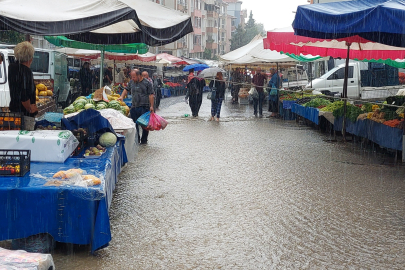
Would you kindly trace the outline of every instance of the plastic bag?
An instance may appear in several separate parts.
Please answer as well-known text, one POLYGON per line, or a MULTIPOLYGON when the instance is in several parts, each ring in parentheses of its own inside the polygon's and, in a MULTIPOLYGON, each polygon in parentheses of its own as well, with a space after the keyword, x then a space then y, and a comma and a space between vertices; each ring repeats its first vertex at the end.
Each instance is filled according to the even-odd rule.
POLYGON ((156 114, 155 114, 154 118, 155 117, 159 122, 162 130, 165 129, 168 123, 164 118, 156 114))
POLYGON ((143 127, 147 127, 149 123, 150 119, 151 112, 147 112, 143 114, 136 120, 136 123, 143 127))
POLYGON ((167 125, 167 121, 160 116, 155 113, 151 113, 149 123, 146 129, 150 131, 156 130, 160 130, 165 128, 167 125))
POLYGON ((255 87, 252 87, 248 93, 250 94, 248 95, 250 95, 254 98, 258 98, 259 96, 258 92, 255 87))

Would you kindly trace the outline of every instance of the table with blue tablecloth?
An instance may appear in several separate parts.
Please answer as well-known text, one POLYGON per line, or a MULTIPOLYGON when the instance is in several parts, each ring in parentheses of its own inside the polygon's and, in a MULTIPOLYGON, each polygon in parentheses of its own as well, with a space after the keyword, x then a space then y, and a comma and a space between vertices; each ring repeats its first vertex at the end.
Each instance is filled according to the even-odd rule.
POLYGON ((48 233, 58 242, 86 245, 90 244, 92 252, 108 245, 111 238, 110 224, 108 210, 111 204, 112 196, 121 168, 127 161, 123 140, 119 140, 114 147, 109 147, 101 157, 92 159, 70 157, 63 163, 49 163, 31 162, 31 170, 23 177, 0 177, 0 240, 24 238, 35 234, 48 233), (98 177, 103 181, 101 185, 91 187, 69 186, 43 186, 47 181, 52 179, 53 174, 61 170, 66 170, 73 168, 80 168, 98 177))
POLYGON ((279 103, 279 113, 280 117, 284 120, 294 120, 296 119, 295 115, 292 111, 291 108, 293 104, 297 101, 293 100, 280 100, 279 103))
MULTIPOLYGON (((363 120, 359 120, 354 123, 348 119, 346 119, 346 132, 357 136, 365 138, 385 148, 402 151, 403 135, 403 131, 400 129, 392 127, 367 119, 363 120)), ((342 131, 343 123, 343 117, 338 117, 340 118, 335 118, 334 127, 335 131, 342 131)))
POLYGON ((291 105, 291 110, 292 112, 309 120, 317 125, 319 124, 319 110, 316 108, 309 107, 305 107, 301 105, 295 103, 291 105))

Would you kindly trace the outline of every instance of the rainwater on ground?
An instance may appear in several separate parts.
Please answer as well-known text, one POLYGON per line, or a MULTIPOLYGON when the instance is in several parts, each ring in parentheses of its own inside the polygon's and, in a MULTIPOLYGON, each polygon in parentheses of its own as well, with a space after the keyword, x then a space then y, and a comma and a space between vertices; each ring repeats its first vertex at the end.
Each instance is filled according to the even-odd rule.
POLYGON ((362 149, 353 143, 329 142, 330 136, 298 123, 271 118, 253 118, 252 105, 231 105, 228 101, 223 107, 220 123, 208 121, 211 104, 205 98, 198 118, 183 117, 190 111, 182 96, 163 99, 160 114, 171 122, 164 131, 151 132, 148 145, 140 147, 136 161, 127 165, 120 174, 110 213, 112 238, 109 246, 90 256, 88 248, 76 247, 66 250, 56 250, 53 255, 57 269, 293 269, 405 269, 405 165, 381 162, 385 157, 368 149, 362 149))

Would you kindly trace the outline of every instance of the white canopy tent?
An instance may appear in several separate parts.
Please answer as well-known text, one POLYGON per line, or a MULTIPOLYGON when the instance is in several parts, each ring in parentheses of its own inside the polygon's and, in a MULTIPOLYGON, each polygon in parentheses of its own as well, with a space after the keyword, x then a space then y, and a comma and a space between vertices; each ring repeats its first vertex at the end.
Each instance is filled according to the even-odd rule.
POLYGON ((295 63, 299 61, 275 51, 265 50, 263 46, 263 37, 257 35, 251 42, 244 46, 228 53, 224 55, 220 56, 220 61, 221 60, 228 64, 233 64, 237 65, 244 64, 252 64, 275 63, 295 63))

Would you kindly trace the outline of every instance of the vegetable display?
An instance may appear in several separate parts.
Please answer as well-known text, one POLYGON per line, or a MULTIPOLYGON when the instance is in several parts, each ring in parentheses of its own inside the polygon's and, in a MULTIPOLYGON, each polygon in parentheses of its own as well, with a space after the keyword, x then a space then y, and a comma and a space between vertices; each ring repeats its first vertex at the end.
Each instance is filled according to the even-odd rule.
POLYGON ((310 101, 304 104, 303 106, 306 107, 310 107, 317 108, 321 106, 326 106, 332 103, 328 100, 321 98, 315 98, 310 101))

